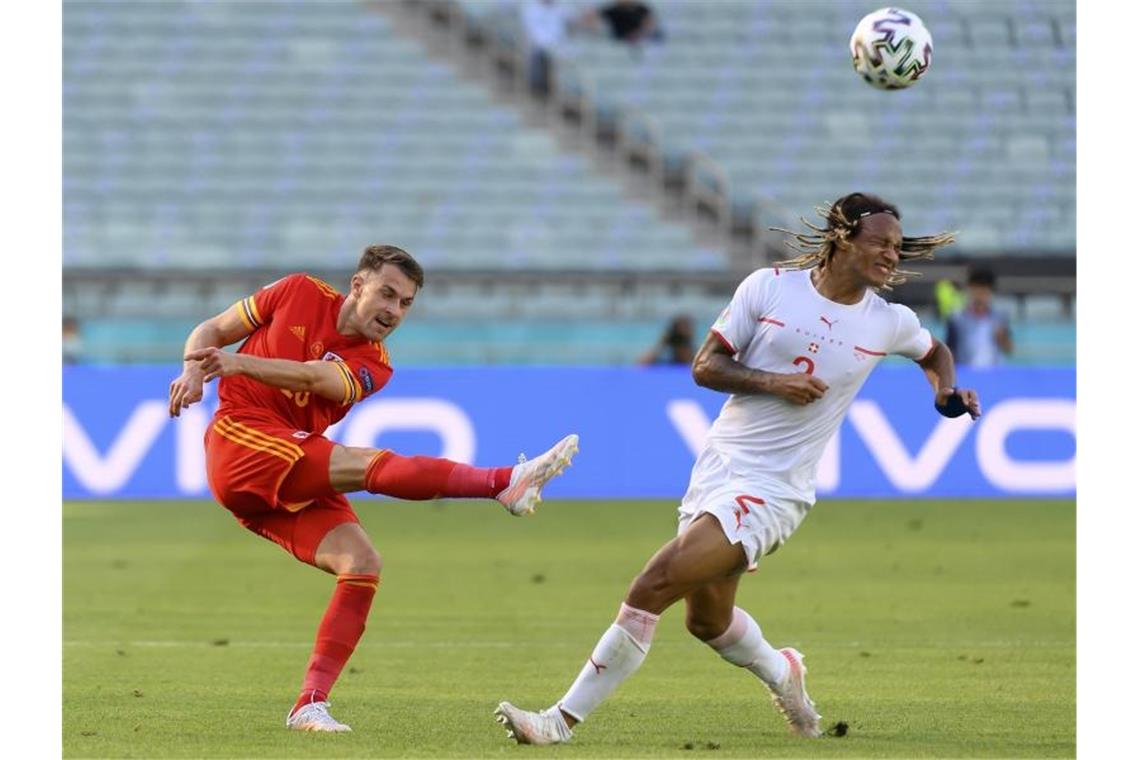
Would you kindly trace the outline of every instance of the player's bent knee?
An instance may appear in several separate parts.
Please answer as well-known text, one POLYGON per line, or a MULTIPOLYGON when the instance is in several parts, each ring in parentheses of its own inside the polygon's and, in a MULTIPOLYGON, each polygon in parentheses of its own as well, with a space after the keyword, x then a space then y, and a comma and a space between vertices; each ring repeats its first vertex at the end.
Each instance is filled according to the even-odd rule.
POLYGON ((353 574, 380 575, 382 570, 383 562, 381 555, 370 547, 365 551, 354 554, 351 559, 351 569, 346 571, 353 574))
POLYGON ((691 635, 700 640, 706 642, 716 638, 724 633, 731 623, 731 617, 727 620, 720 620, 702 616, 687 614, 685 624, 687 629, 691 635))

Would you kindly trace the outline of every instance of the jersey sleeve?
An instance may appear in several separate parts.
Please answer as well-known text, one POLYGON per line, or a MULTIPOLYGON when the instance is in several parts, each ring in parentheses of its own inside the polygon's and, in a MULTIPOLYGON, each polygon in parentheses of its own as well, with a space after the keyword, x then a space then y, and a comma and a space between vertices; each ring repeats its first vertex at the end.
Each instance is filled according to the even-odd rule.
POLYGON ((739 353, 747 348, 756 332, 757 321, 764 315, 768 295, 769 285, 774 275, 772 269, 761 269, 754 272, 742 281, 736 290, 732 299, 709 330, 718 337, 725 346, 735 353, 739 353))
POLYGON ((389 381, 393 372, 386 347, 380 342, 372 342, 345 355, 342 361, 336 363, 344 376, 345 386, 345 397, 341 405, 357 403, 378 391, 389 381))
POLYGON ((239 301, 235 306, 244 325, 251 331, 261 327, 272 321, 273 314, 281 304, 285 302, 305 278, 303 274, 293 274, 280 279, 264 287, 255 293, 239 301))
POLYGON ((901 304, 891 303, 890 308, 896 314, 897 323, 894 339, 888 350, 888 353, 901 355, 917 361, 923 359, 932 349, 934 345, 934 340, 930 332, 922 326, 913 310, 901 304))

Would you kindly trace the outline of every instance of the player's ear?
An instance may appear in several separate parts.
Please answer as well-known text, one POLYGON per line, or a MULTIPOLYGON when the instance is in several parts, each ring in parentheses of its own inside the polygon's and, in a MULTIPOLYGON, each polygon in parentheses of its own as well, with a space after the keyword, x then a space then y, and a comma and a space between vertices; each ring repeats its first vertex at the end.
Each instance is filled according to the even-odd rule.
POLYGON ((354 296, 359 297, 361 294, 364 281, 363 275, 359 272, 354 273, 350 281, 350 294, 354 296))

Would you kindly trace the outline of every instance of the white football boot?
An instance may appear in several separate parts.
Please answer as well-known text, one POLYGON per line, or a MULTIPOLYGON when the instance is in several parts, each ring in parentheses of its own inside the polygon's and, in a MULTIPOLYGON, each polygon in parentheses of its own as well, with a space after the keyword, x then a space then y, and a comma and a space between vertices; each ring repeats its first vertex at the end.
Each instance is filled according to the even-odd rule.
POLYGON ((546 483, 559 474, 567 467, 578 450, 578 435, 572 434, 562 439, 546 452, 533 460, 527 461, 524 455, 520 455, 520 463, 513 468, 509 486, 494 497, 513 515, 532 515, 536 505, 541 499, 541 492, 546 483))
POLYGON ((558 744, 568 742, 572 737, 572 731, 568 726, 560 709, 556 705, 538 713, 521 710, 507 702, 502 702, 494 712, 497 722, 507 727, 507 737, 513 739, 519 744, 542 745, 558 744))
POLYGON ((821 736, 819 722, 821 717, 815 710, 814 704, 806 692, 805 679, 807 670, 803 663, 803 654, 792 648, 785 648, 778 651, 789 661, 789 671, 783 682, 776 686, 768 685, 773 701, 784 716, 793 732, 801 736, 814 738, 821 736))
POLYGON ((300 731, 323 732, 349 732, 353 730, 348 726, 337 721, 328 713, 329 703, 324 701, 305 704, 287 717, 285 726, 289 729, 300 731))

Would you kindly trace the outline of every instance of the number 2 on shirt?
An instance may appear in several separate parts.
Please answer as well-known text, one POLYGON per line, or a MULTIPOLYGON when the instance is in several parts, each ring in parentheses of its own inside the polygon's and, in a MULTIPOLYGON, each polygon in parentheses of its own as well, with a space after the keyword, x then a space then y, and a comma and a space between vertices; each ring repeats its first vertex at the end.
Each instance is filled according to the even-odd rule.
POLYGON ((811 358, 804 356, 798 356, 793 360, 792 364, 796 366, 805 365, 805 373, 811 375, 814 373, 814 362, 811 358))

